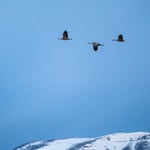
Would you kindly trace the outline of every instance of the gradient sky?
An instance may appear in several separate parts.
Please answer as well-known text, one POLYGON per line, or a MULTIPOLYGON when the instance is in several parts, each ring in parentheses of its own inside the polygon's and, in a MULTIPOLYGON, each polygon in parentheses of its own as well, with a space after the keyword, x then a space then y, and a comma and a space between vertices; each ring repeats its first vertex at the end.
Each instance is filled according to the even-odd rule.
POLYGON ((137 1, 131 0, 78 0, 74 1, 66 0, 0 0, 0 119, 0 150, 9 150, 26 142, 30 141, 60 138, 79 137, 94 137, 117 132, 125 132, 150 131, 150 37, 150 1, 146 0, 137 1), (73 41, 63 41, 57 40, 66 28, 73 41), (86 43, 95 41, 102 43, 106 46, 100 48, 98 52, 93 51, 92 46, 86 43), (114 42, 111 40, 117 38, 118 34, 124 34, 125 43, 114 42))

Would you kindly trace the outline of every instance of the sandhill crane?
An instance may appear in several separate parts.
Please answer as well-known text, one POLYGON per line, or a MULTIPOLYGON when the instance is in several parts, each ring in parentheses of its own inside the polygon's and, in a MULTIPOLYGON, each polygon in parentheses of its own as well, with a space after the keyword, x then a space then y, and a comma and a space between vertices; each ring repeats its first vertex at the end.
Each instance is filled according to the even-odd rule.
POLYGON ((65 30, 63 33, 63 37, 62 38, 58 38, 58 40, 72 40, 72 39, 68 37, 68 32, 65 30))
POLYGON ((118 34, 118 39, 113 39, 112 41, 124 42, 126 40, 123 39, 123 35, 121 33, 119 36, 118 34))
POLYGON ((98 46, 103 46, 105 45, 95 42, 89 42, 86 44, 93 44, 93 50, 96 51, 98 50, 98 46))

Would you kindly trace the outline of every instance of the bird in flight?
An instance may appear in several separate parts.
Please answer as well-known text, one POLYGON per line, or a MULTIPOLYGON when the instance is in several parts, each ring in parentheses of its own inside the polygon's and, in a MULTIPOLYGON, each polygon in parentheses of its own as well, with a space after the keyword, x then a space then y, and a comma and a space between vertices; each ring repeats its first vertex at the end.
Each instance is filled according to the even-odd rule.
POLYGON ((121 34, 117 36, 119 37, 116 39, 111 40, 113 41, 124 42, 126 40, 123 39, 123 35, 121 34))
POLYGON ((89 42, 86 44, 92 44, 93 46, 93 50, 96 51, 97 51, 99 46, 104 46, 104 44, 102 44, 95 42, 89 42))
POLYGON ((58 40, 71 40, 73 39, 69 38, 68 33, 66 30, 63 32, 63 34, 62 38, 58 38, 58 40))

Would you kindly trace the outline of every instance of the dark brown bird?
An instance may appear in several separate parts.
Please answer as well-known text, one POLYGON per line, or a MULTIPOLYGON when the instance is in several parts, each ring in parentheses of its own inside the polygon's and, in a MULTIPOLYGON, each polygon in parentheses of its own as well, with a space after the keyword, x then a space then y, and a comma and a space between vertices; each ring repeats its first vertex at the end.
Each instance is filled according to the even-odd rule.
POLYGON ((93 50, 96 51, 98 50, 98 46, 104 46, 104 44, 102 44, 95 42, 88 42, 88 44, 92 44, 93 46, 93 50))
POLYGON ((73 39, 69 38, 68 33, 66 30, 63 32, 63 37, 61 38, 57 38, 60 40, 71 40, 73 39))
POLYGON ((112 41, 124 42, 126 40, 123 39, 123 35, 121 33, 119 36, 118 34, 118 39, 113 39, 112 41))

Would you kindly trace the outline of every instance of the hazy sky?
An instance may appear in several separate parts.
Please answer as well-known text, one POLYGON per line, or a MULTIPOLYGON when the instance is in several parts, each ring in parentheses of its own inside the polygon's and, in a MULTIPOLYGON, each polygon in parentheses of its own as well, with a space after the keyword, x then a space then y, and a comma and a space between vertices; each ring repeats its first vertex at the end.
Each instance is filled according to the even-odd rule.
POLYGON ((0 115, 1 119, 0 126, 0 150, 10 150, 15 147, 28 141, 52 139, 57 138, 80 137, 94 137, 116 132, 125 132, 150 131, 150 53, 150 1, 146 0, 137 1, 131 0, 78 0, 74 1, 66 0, 1 0, 0 3, 0 115), (73 41, 63 41, 57 40, 66 28, 73 41), (96 52, 93 51, 92 46, 86 43, 95 41, 99 42, 105 45, 96 52), (125 43, 114 42, 111 40, 117 38, 118 34, 124 34, 125 43))

